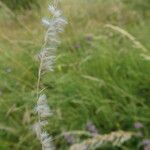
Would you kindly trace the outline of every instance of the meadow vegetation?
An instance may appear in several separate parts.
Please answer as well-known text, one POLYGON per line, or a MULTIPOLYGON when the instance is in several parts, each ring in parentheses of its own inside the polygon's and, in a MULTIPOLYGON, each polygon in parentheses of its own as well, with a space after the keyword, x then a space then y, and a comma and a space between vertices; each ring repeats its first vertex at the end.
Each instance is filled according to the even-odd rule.
MULTIPOLYGON (((68 25, 62 37, 62 42, 58 49, 56 67, 54 72, 47 74, 43 80, 48 98, 48 102, 52 109, 54 114, 49 120, 49 125, 47 129, 53 136, 57 149, 63 150, 67 150, 69 145, 63 137, 61 133, 77 130, 85 131, 88 122, 92 122, 100 134, 105 134, 119 130, 136 132, 142 136, 131 139, 121 147, 113 148, 109 145, 100 149, 109 150, 143 150, 142 141, 150 138, 150 44, 150 4, 149 0, 62 0, 60 6, 68 20, 68 25), (135 125, 140 124, 140 129, 135 125)), ((38 67, 37 54, 41 48, 45 31, 41 23, 41 18, 47 14, 47 7, 48 1, 40 2, 40 9, 34 8, 22 11, 15 12, 6 5, 0 1, 0 150, 40 150, 40 146, 31 130, 31 126, 35 119, 33 109, 36 102, 35 96, 36 92, 37 74, 38 67)))

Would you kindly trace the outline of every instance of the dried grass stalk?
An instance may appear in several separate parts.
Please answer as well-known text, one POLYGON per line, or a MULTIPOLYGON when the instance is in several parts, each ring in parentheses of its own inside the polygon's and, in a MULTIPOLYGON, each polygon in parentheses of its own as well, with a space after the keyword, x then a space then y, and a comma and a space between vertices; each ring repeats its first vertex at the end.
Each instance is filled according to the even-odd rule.
POLYGON ((132 138, 132 136, 136 135, 135 134, 131 132, 117 131, 118 132, 113 132, 109 134, 101 135, 96 135, 92 137, 94 138, 88 139, 86 140, 81 143, 79 143, 75 144, 70 147, 70 150, 88 150, 95 149, 99 147, 103 146, 110 143, 111 144, 114 146, 120 146, 125 142, 132 138))

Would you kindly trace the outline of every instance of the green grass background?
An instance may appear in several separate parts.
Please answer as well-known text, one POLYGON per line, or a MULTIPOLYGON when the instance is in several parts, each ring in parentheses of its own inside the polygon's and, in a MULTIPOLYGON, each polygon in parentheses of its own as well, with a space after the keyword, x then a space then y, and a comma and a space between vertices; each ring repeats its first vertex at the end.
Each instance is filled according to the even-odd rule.
MULTIPOLYGON (((141 131, 144 137, 133 139, 120 148, 104 148, 104 150, 140 150, 139 144, 142 138, 150 138, 150 45, 150 4, 149 0, 62 0, 60 6, 68 20, 68 25, 62 37, 62 42, 58 49, 56 67, 55 71, 46 75, 43 80, 48 98, 48 102, 55 114, 49 120, 48 130, 54 137, 60 135, 63 131, 80 130, 85 130, 86 122, 92 121, 98 129, 100 134, 108 133, 112 131, 122 130, 129 131, 138 131, 133 128, 133 123, 140 122, 145 126, 141 131), (141 49, 136 47, 133 42, 123 35, 104 26, 107 24, 112 24, 118 26, 131 34, 147 48, 146 52, 141 49)), ((38 63, 35 58, 40 49, 43 42, 44 32, 45 31, 41 24, 41 17, 48 15, 47 6, 48 1, 44 0, 40 5, 40 9, 25 10, 17 13, 2 7, 0 9, 0 150, 40 150, 40 144, 32 133, 31 126, 36 117, 33 111, 34 106, 36 102, 35 93, 37 78, 38 63)), ((56 138, 55 143, 60 150, 67 150, 69 146, 63 138, 56 138)))

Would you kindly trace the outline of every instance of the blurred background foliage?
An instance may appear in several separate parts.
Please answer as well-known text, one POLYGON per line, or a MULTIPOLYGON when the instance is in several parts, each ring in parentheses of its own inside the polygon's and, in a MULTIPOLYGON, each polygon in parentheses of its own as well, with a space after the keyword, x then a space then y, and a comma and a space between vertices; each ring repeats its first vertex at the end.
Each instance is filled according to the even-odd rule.
MULTIPOLYGON (((150 36, 150 0, 62 0, 59 6, 63 11, 69 22, 64 34, 62 36, 62 42, 58 50, 56 68, 55 72, 46 76, 43 80, 48 97, 49 104, 54 112, 54 116, 50 119, 48 129, 51 134, 56 137, 65 131, 76 130, 86 130, 86 125, 89 120, 95 125, 101 135, 113 131, 121 130, 138 132, 142 137, 133 140, 121 147, 112 150, 141 150, 145 147, 140 144, 143 139, 150 139, 150 58, 150 36), (118 31, 106 27, 106 24, 117 26, 133 36, 132 40, 118 31), (139 41, 144 47, 146 51, 138 47, 133 41, 139 41), (138 123, 142 124, 142 128, 138 129, 133 126, 138 123)), ((40 145, 30 130, 31 125, 35 117, 33 110, 35 103, 35 90, 37 79, 37 72, 38 64, 36 60, 37 54, 41 48, 43 41, 45 30, 41 23, 41 18, 48 15, 47 7, 49 0, 0 0, 0 95, 0 150, 40 150, 40 145)), ((56 139, 55 143, 58 149, 64 150, 68 149, 69 145, 64 138, 56 139)), ((104 149, 106 150, 113 148, 104 149)))
POLYGON ((15 11, 22 10, 27 10, 35 7, 36 8, 40 8, 40 0, 0 0, 2 2, 7 5, 7 8, 8 6, 11 10, 15 11))

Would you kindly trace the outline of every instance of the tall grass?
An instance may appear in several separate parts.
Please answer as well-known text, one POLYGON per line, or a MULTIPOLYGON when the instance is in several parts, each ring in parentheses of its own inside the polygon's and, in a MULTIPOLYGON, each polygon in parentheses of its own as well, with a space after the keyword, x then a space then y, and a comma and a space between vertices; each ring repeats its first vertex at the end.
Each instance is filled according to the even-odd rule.
MULTIPOLYGON (((48 103, 54 111, 46 131, 52 134, 56 148, 64 150, 70 147, 64 138, 61 137, 62 133, 77 130, 85 131, 87 122, 91 121, 96 127, 99 134, 106 134, 115 131, 120 130, 138 132, 143 135, 143 139, 150 139, 150 133, 149 120, 150 116, 149 109, 150 105, 149 100, 150 94, 150 82, 149 78, 150 74, 149 49, 150 48, 149 37, 150 32, 148 28, 150 24, 149 20, 146 15, 142 13, 139 9, 135 9, 137 1, 133 1, 135 8, 129 4, 116 1, 88 1, 80 1, 66 0, 62 2, 61 6, 69 21, 69 24, 64 35, 61 36, 63 40, 58 51, 56 61, 56 68, 55 72, 51 74, 47 74, 43 80, 43 84, 47 87, 46 93, 48 98, 48 103), (105 27, 107 23, 116 26, 130 34, 148 50, 147 52, 143 51, 134 44, 130 39, 119 32, 105 27), (133 124, 139 122, 144 126, 137 130, 133 124)), ((33 115, 33 108, 35 101, 35 97, 36 77, 38 66, 35 60, 35 56, 40 48, 42 42, 44 29, 39 24, 41 18, 44 14, 35 15, 34 19, 34 15, 30 18, 21 18, 23 23, 31 30, 31 33, 27 32, 25 28, 19 26, 11 20, 0 20, 0 81, 0 149, 5 150, 15 149, 16 150, 27 150, 41 149, 39 143, 31 132, 29 132, 29 128, 35 119, 33 115)), ((109 149, 113 150, 124 149, 122 150, 130 149, 137 150, 142 149, 144 145, 139 144, 142 138, 136 138, 126 143, 120 148, 113 148, 110 146, 103 148, 104 150, 109 149)), ((85 136, 83 135, 80 140, 84 140, 85 136)), ((80 143, 77 138, 76 143, 80 143)), ((140 9, 145 12, 143 8, 140 9)))

